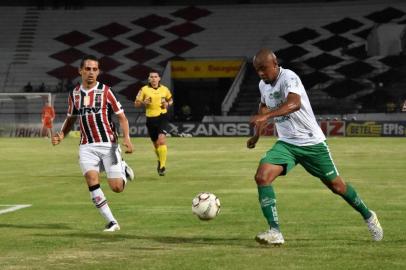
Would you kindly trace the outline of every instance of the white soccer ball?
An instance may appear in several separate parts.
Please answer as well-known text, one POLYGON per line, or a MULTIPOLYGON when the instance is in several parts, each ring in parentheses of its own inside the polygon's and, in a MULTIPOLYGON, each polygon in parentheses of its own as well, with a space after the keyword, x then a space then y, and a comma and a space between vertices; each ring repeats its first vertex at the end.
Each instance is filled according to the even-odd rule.
POLYGON ((195 196, 192 201, 192 212, 201 220, 210 220, 214 218, 219 214, 220 210, 220 200, 213 193, 207 192, 202 192, 195 196))

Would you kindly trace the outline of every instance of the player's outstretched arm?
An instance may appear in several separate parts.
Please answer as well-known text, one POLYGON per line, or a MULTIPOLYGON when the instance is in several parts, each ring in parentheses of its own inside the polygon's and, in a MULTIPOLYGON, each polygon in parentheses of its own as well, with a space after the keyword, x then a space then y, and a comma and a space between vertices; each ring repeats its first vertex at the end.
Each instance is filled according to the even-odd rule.
POLYGON ((76 120, 76 116, 68 116, 65 120, 62 126, 61 131, 56 133, 52 136, 51 142, 54 146, 55 145, 59 144, 70 131, 72 128, 76 120))
POLYGON ((123 132, 123 145, 125 148, 125 153, 132 153, 134 149, 134 148, 131 142, 129 131, 129 125, 128 120, 123 112, 119 114, 117 114, 118 119, 120 123, 120 126, 123 132))
MULTIPOLYGON (((254 135, 250 138, 248 139, 247 144, 247 148, 251 149, 254 148, 255 148, 257 141, 258 143, 259 138, 262 133, 263 128, 266 126, 267 122, 263 122, 261 123, 255 124, 253 125, 254 131, 254 135)), ((267 113, 269 110, 266 106, 265 104, 261 103, 259 105, 258 111, 258 115, 262 115, 267 113)))
POLYGON ((54 133, 52 137, 51 141, 54 146, 59 144, 64 138, 64 134, 61 132, 56 132, 58 133, 54 133))

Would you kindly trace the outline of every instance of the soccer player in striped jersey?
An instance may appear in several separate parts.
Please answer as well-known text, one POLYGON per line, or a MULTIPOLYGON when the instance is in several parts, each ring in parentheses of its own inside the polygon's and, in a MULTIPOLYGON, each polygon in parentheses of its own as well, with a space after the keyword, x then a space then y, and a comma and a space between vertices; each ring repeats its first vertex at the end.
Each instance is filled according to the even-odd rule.
POLYGON ((79 163, 83 174, 87 183, 91 199, 102 216, 106 219, 107 223, 104 231, 109 232, 118 231, 120 227, 108 205, 107 200, 100 186, 100 171, 106 171, 109 186, 113 191, 118 193, 123 191, 128 180, 132 180, 135 174, 122 158, 118 138, 112 118, 113 113, 118 118, 123 134, 123 143, 126 153, 133 153, 133 148, 129 133, 129 125, 123 109, 110 87, 96 80, 100 72, 99 65, 99 61, 95 56, 88 55, 83 58, 80 65, 79 72, 81 76, 82 83, 70 91, 68 99, 68 109, 67 116, 60 131, 53 136, 52 141, 53 146, 59 144, 69 132, 79 117, 80 130, 79 163))
POLYGON ((167 153, 166 137, 168 122, 167 111, 169 106, 173 104, 172 94, 168 88, 160 83, 161 78, 158 72, 154 70, 149 71, 148 84, 142 87, 138 93, 135 102, 135 107, 140 107, 145 106, 146 110, 146 124, 150 138, 153 144, 158 161, 157 169, 159 176, 165 176, 167 153))
POLYGON ((352 186, 344 182, 333 161, 326 139, 315 118, 307 95, 301 80, 293 71, 280 67, 274 53, 268 49, 261 49, 254 58, 253 65, 261 79, 259 86, 261 97, 258 114, 252 117, 251 122, 255 127, 255 134, 247 142, 247 148, 254 148, 259 138, 262 129, 269 119, 273 118, 278 134, 278 140, 260 161, 256 172, 255 179, 258 188, 259 200, 262 211, 269 225, 270 229, 256 236, 256 241, 262 244, 279 245, 284 244, 284 239, 280 231, 274 190, 272 184, 278 176, 285 175, 299 162, 309 173, 318 178, 334 193, 339 195, 361 215, 367 224, 373 240, 380 241, 383 237, 383 231, 376 214, 366 206, 352 186))

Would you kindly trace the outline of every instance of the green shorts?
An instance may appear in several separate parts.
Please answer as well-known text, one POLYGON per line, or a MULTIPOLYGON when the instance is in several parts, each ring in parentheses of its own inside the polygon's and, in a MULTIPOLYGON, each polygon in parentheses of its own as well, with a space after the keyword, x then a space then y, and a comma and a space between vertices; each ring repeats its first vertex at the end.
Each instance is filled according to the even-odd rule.
POLYGON ((284 170, 281 175, 286 175, 293 167, 299 163, 304 167, 306 171, 322 180, 326 180, 330 181, 336 178, 339 174, 332 159, 327 143, 323 142, 315 145, 305 146, 297 146, 281 141, 277 141, 275 144, 260 161, 260 164, 267 163, 284 166, 284 170))

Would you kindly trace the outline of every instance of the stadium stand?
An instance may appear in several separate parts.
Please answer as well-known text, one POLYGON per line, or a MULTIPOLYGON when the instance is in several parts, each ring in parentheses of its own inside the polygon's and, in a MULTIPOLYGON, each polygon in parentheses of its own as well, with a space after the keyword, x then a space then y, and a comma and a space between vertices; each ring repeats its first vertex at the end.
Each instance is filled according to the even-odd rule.
POLYGON ((259 104, 258 83, 258 77, 252 65, 251 61, 247 66, 245 77, 242 84, 240 88, 240 92, 235 101, 228 115, 251 115, 257 107, 255 104, 259 104))
MULTIPOLYGON (((137 7, 103 6, 86 6, 80 9, 60 9, 8 6, 0 9, 0 25, 4 38, 0 52, 3 62, 0 66, 2 92, 20 92, 29 80, 35 86, 43 82, 52 89, 62 81, 70 80, 74 82, 78 81, 77 68, 81 56, 90 53, 100 56, 104 73, 99 78, 128 99, 125 106, 137 113, 131 104, 140 86, 144 81, 149 67, 163 71, 168 60, 197 58, 222 59, 241 57, 250 60, 258 48, 266 46, 275 50, 283 67, 292 68, 300 75, 312 101, 316 114, 334 111, 338 113, 377 110, 381 109, 366 98, 376 92, 390 92, 387 99, 403 98, 405 94, 404 82, 399 82, 404 72, 404 57, 390 56, 369 56, 366 45, 369 34, 377 24, 390 23, 404 25, 406 21, 406 4, 402 1, 312 2, 301 4, 299 13, 296 4, 249 4, 255 1, 242 1, 246 4, 224 5, 178 6, 174 5, 152 6, 142 5, 137 7), (393 86, 399 90, 392 91, 393 86)), ((234 115, 249 115, 255 110, 258 99, 257 78, 251 67, 247 69, 243 84, 229 114, 234 115)), ((56 112, 62 111, 56 106, 56 112)))

